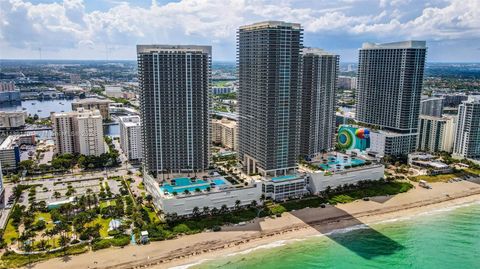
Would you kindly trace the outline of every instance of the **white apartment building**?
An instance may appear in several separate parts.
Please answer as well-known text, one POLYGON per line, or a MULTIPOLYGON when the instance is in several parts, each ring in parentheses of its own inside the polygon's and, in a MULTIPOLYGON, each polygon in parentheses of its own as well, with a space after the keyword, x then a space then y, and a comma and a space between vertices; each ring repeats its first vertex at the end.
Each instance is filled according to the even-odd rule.
POLYGON ((25 120, 27 116, 27 112, 25 111, 16 111, 10 112, 4 111, 0 111, 0 128, 17 128, 21 127, 25 125, 25 120))
POLYGON ((57 154, 74 153, 78 153, 84 155, 93 155, 98 156, 105 153, 105 149, 103 135, 102 117, 99 110, 85 110, 81 108, 76 111, 64 113, 51 113, 51 119, 53 127, 55 146, 56 144, 55 151, 57 154))
POLYGON ((222 146, 236 151, 238 146, 237 135, 237 122, 226 118, 222 118, 221 120, 216 119, 212 119, 212 142, 215 143, 221 144, 222 146))
POLYGON ((73 118, 74 125, 74 129, 78 134, 75 140, 78 146, 78 152, 83 155, 93 155, 98 156, 105 153, 104 139, 103 130, 102 117, 99 110, 87 111, 89 110, 78 110, 77 116, 73 118))
POLYGON ((120 134, 120 145, 122 150, 129 160, 142 160, 142 153, 141 126, 140 116, 124 116, 119 118, 120 134))
POLYGON ((457 120, 457 116, 455 115, 450 115, 448 116, 443 116, 446 120, 445 128, 444 130, 444 134, 441 147, 441 151, 452 153, 455 139, 457 120))
POLYGON ((459 107, 455 141, 453 155, 458 158, 467 158, 476 160, 480 160, 480 95, 475 96, 469 96, 468 100, 463 102, 459 107))

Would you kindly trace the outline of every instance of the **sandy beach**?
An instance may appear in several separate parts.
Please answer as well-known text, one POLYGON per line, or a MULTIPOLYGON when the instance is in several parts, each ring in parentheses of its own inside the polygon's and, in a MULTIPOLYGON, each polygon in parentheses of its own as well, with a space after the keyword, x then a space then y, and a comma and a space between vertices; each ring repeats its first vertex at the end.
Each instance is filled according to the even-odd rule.
POLYGON ((418 187, 406 193, 393 196, 374 197, 369 201, 360 201, 323 208, 308 208, 283 214, 281 218, 269 218, 257 220, 244 226, 226 227, 220 232, 206 232, 198 234, 185 236, 173 240, 154 242, 144 246, 130 246, 123 248, 112 248, 84 254, 54 259, 35 264, 29 268, 49 269, 54 268, 114 268, 118 269, 129 268, 167 268, 195 263, 251 249, 281 240, 300 239, 316 235, 326 234, 332 231, 357 225, 366 225, 392 219, 411 217, 422 213, 473 202, 480 201, 480 184, 464 181, 452 183, 433 183, 430 190, 418 187))

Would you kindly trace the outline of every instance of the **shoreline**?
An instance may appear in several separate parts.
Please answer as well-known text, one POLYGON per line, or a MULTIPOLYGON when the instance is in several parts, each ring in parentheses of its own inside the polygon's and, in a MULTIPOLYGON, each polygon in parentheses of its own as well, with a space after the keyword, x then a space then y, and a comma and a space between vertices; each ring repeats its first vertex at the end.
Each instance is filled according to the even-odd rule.
POLYGON ((467 181, 454 183, 434 183, 432 191, 417 187, 408 192, 392 196, 372 197, 371 201, 360 201, 323 208, 309 208, 285 213, 279 218, 266 218, 249 223, 245 226, 227 227, 220 232, 204 232, 197 234, 185 236, 173 240, 154 242, 144 246, 129 246, 122 249, 116 248, 102 250, 69 257, 68 261, 58 258, 41 262, 30 266, 29 268, 137 268, 188 268, 216 258, 240 254, 246 251, 250 252, 269 244, 282 243, 289 240, 307 238, 317 235, 323 235, 359 225, 370 225, 400 218, 413 217, 419 214, 469 203, 480 201, 480 185, 467 181))

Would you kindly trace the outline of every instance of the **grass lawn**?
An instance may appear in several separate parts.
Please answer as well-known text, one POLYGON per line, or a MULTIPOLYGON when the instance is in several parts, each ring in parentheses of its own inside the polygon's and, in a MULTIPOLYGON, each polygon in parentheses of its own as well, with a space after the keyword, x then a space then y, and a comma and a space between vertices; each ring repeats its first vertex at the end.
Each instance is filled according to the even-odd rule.
POLYGON ((310 197, 312 198, 307 198, 296 200, 288 201, 284 203, 281 204, 287 211, 296 210, 302 209, 308 207, 313 208, 320 207, 320 205, 326 203, 326 200, 319 197, 310 197))
POLYGON ((14 238, 18 238, 18 236, 19 236, 12 223, 12 219, 11 218, 8 222, 3 235, 4 239, 7 244, 11 244, 12 239, 14 238))
POLYGON ((102 227, 100 230, 100 236, 102 237, 106 237, 108 236, 108 232, 109 224, 111 220, 111 218, 104 219, 99 216, 98 218, 85 225, 88 227, 92 227, 96 225, 97 223, 101 225, 102 227))
POLYGON ((418 176, 411 178, 411 180, 417 182, 421 180, 424 180, 431 183, 434 182, 446 182, 451 179, 462 176, 461 174, 455 174, 451 173, 451 174, 430 175, 424 175, 418 176))
POLYGON ((46 223, 46 229, 50 229, 54 227, 54 224, 52 220, 51 215, 49 212, 45 213, 41 212, 37 212, 36 214, 35 212, 35 222, 37 222, 41 217, 46 223))
POLYGON ((406 192, 414 186, 412 184, 405 182, 375 182, 373 183, 354 190, 349 190, 340 192, 330 195, 328 202, 332 204, 341 203, 347 203, 359 199, 366 197, 370 197, 388 195, 394 195, 400 193, 406 192))
POLYGON ((468 169, 463 170, 466 172, 473 175, 479 176, 480 174, 480 169, 466 168, 468 169))
POLYGON ((115 206, 116 204, 117 203, 113 200, 109 200, 111 201, 104 201, 100 202, 100 208, 104 208, 110 205, 111 206, 115 206))
POLYGON ((152 223, 156 223, 160 221, 159 217, 157 215, 154 211, 154 210, 151 209, 147 207, 144 207, 144 208, 148 213, 150 219, 152 223))

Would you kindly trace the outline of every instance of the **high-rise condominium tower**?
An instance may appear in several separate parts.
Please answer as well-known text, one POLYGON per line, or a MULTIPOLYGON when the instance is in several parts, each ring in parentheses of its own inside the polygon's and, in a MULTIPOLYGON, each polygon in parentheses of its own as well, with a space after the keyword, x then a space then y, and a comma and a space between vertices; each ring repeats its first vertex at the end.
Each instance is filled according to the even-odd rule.
POLYGON ((422 88, 426 50, 426 41, 406 41, 383 44, 377 44, 365 43, 359 51, 358 82, 356 97, 356 117, 359 122, 374 126, 393 133, 388 134, 392 139, 387 141, 385 152, 389 155, 404 155, 414 150, 417 138, 420 99, 422 88))
POLYGON ((297 159, 299 152, 300 118, 301 108, 301 65, 302 29, 299 24, 274 21, 268 21, 240 27, 238 33, 239 111, 239 156, 248 174, 255 173, 275 175, 285 173, 297 166, 297 159))
POLYGON ((78 153, 84 155, 92 155, 99 156, 105 152, 103 131, 102 118, 101 114, 99 110, 87 110, 79 107, 77 110, 72 112, 56 113, 51 113, 51 119, 53 127, 55 146, 55 152, 59 154, 72 153, 78 153))
POLYGON ((420 115, 430 116, 437 117, 442 117, 443 113, 443 101, 444 99, 440 97, 433 97, 423 100, 421 100, 420 107, 420 115))
POLYGON ((459 107, 456 134, 454 146, 453 155, 460 158, 467 158, 480 160, 480 95, 475 96, 470 96, 468 100, 463 102, 459 107))
POLYGON ((302 102, 301 125, 300 154, 304 156, 313 156, 324 151, 330 150, 334 147, 335 125, 335 93, 337 88, 337 84, 339 61, 339 56, 324 51, 320 49, 306 48, 302 52, 303 59, 302 102))
POLYGON ((143 160, 146 172, 156 177, 158 173, 167 172, 185 172, 205 170, 209 165, 210 141, 209 88, 211 77, 211 46, 147 45, 137 45, 140 92, 140 96, 143 144, 143 160))
POLYGON ((141 136, 141 124, 140 117, 135 115, 136 116, 125 116, 119 117, 120 137, 120 145, 122 150, 125 155, 130 160, 138 161, 142 159, 142 149, 143 151, 141 136))

